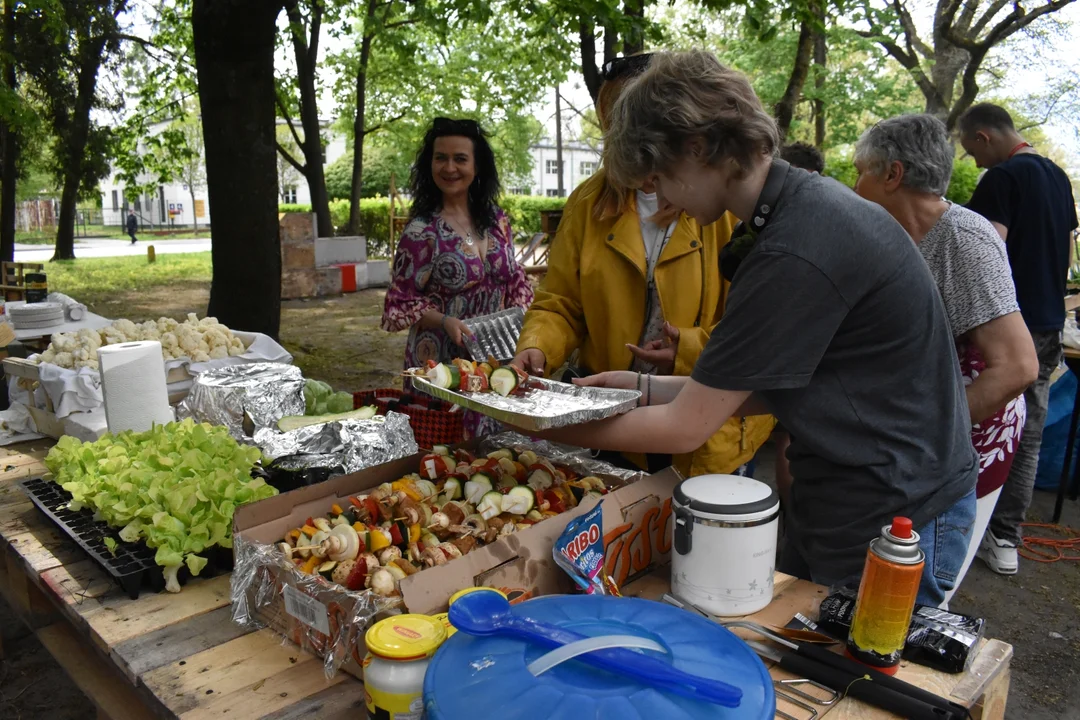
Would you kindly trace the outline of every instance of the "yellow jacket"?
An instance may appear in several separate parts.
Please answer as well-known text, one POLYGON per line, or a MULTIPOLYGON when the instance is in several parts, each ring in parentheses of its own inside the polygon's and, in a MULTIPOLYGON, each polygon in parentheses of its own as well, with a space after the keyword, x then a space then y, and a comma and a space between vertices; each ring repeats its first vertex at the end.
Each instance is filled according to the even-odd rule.
MULTIPOLYGON (((544 352, 549 373, 561 367, 575 349, 580 348, 579 364, 593 372, 630 369, 634 359, 625 344, 639 344, 644 325, 647 300, 645 249, 634 202, 622 216, 598 221, 593 217, 593 206, 604 182, 602 170, 577 188, 568 199, 550 251, 546 275, 525 318, 517 351, 535 347, 544 352)), ((733 225, 730 214, 705 229, 683 214, 656 265, 655 279, 665 320, 680 330, 674 375, 689 376, 713 329, 723 314, 728 284, 719 273, 719 249, 729 241, 733 225)), ((690 455, 675 456, 675 466, 686 476, 714 473, 729 473, 751 459, 770 434, 775 422, 771 415, 730 419, 703 447, 690 455)), ((632 458, 644 467, 643 457, 632 458)))

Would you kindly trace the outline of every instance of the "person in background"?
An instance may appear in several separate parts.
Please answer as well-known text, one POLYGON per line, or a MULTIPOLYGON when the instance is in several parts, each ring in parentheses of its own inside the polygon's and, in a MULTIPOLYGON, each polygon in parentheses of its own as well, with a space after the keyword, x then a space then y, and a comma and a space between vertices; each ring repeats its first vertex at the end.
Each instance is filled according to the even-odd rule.
MULTIPOLYGON (((632 188, 647 179, 656 185, 658 195, 706 226, 729 210, 747 226, 734 232, 744 249, 720 323, 715 328, 690 377, 648 377, 644 406, 614 418, 544 433, 548 438, 594 448, 681 453, 699 448, 730 417, 770 412, 791 431, 792 498, 779 570, 825 585, 858 583, 869 544, 895 516, 908 516, 919 531, 926 558, 917 601, 931 606, 942 603, 963 562, 974 520, 978 458, 972 445, 964 388, 944 307, 927 265, 900 225, 880 206, 863 200, 832 179, 794 168, 778 157, 779 132, 744 75, 722 66, 712 54, 699 51, 655 54, 647 70, 629 83, 615 104, 604 139, 604 163, 615 182, 632 188)), ((630 388, 640 383, 635 373, 617 371, 579 380, 584 385, 630 388)))
POLYGON ((978 554, 998 574, 1015 574, 1018 570, 1017 547, 1021 541, 1020 529, 1032 497, 1049 397, 1050 377, 1062 359, 1061 335, 1065 316, 1063 301, 1070 262, 1071 232, 1079 226, 1069 177, 1056 164, 1040 154, 1018 134, 1008 111, 990 103, 975 104, 959 118, 960 143, 980 168, 989 168, 979 182, 967 207, 987 219, 1005 243, 1020 310, 1032 337, 1039 361, 1038 377, 1025 392, 1027 419, 1013 464, 978 554))
MULTIPOLYGON (((494 155, 483 129, 473 120, 436 118, 425 136, 412 169, 410 183, 412 198, 409 221, 397 245, 390 286, 385 299, 381 328, 391 332, 409 330, 404 362, 405 368, 424 366, 429 360, 447 363, 458 357, 469 357, 463 339, 471 333, 463 321, 513 307, 527 308, 533 299, 533 290, 521 266, 517 263, 509 220, 497 203, 500 187, 494 155)), ((473 437, 496 431, 499 424, 483 415, 468 413, 465 422, 467 436, 473 437)))
POLYGON ((803 142, 795 142, 787 144, 781 148, 780 157, 785 160, 794 167, 800 168, 818 174, 822 174, 825 166, 825 160, 823 155, 817 147, 803 142))
POLYGON ((138 229, 138 222, 133 210, 130 211, 126 221, 126 230, 131 239, 131 244, 133 245, 137 243, 136 233, 138 229))
MULTIPOLYGON (((955 581, 958 588, 975 555, 1013 462, 1027 415, 1023 392, 1038 377, 1039 363, 1031 337, 1020 313, 1005 247, 992 225, 981 216, 944 199, 952 171, 955 149, 945 124, 930 114, 900 116, 880 122, 863 133, 855 147, 854 163, 859 175, 854 190, 862 197, 882 205, 901 224, 918 247, 938 285, 955 342, 961 373, 964 379, 972 426, 972 442, 980 457, 975 527, 965 561, 955 581)), ((946 604, 956 590, 946 592, 946 604)))
MULTIPOLYGON (((666 211, 649 183, 636 191, 613 184, 602 166, 599 172, 579 186, 569 197, 550 251, 547 273, 525 318, 515 363, 533 374, 555 373, 576 350, 579 354, 578 365, 569 374, 576 377, 615 369, 630 369, 639 374, 688 375, 724 309, 728 283, 720 276, 718 251, 729 239, 733 222, 728 215, 704 227, 687 216, 666 211)), ((732 418, 699 450, 672 458, 671 454, 606 456, 612 462, 631 463, 654 472, 673 464, 685 475, 746 473, 753 469, 746 466, 768 437, 773 424, 771 417, 732 418)), ((646 69, 650 55, 637 55, 613 60, 605 65, 596 109, 601 126, 605 128, 610 110, 626 82, 646 69)))

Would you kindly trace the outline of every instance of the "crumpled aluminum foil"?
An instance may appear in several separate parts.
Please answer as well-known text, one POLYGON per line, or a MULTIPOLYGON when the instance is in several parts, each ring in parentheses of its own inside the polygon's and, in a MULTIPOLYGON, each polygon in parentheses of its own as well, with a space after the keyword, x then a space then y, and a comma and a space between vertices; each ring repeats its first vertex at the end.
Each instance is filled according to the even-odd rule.
POLYGON ((275 547, 248 540, 241 534, 233 537, 234 563, 230 591, 233 622, 254 630, 270 627, 283 635, 282 645, 294 642, 306 651, 324 659, 324 673, 329 681, 350 658, 360 665, 366 653, 364 638, 367 628, 377 620, 402 612, 401 599, 380 596, 369 590, 351 591, 324 581, 320 576, 303 574, 275 547), (286 586, 302 593, 318 602, 325 610, 329 634, 324 634, 287 614, 283 597, 286 586))
POLYGON ((283 433, 272 427, 264 427, 255 432, 254 441, 269 458, 304 455, 334 456, 330 466, 340 465, 347 474, 417 453, 418 449, 407 415, 391 412, 384 417, 378 416, 369 420, 345 420, 307 426, 283 433))
POLYGON ((537 431, 591 422, 628 412, 637 406, 641 393, 636 390, 615 389, 577 386, 541 378, 530 378, 530 390, 504 397, 494 392, 463 393, 437 387, 423 377, 412 377, 414 387, 423 392, 456 405, 472 410, 514 427, 529 431, 537 431))
POLYGON ((564 465, 582 474, 619 478, 627 485, 645 477, 649 473, 639 470, 628 470, 594 458, 592 450, 554 443, 549 441, 533 439, 515 432, 509 431, 488 436, 482 439, 479 448, 482 453, 489 453, 502 448, 512 449, 519 453, 525 450, 530 450, 557 465, 564 465))
POLYGON ((253 435, 260 429, 276 427, 277 420, 289 415, 304 415, 305 403, 303 395, 304 379, 298 367, 280 363, 254 363, 207 370, 197 376, 187 396, 177 408, 178 419, 191 418, 197 421, 225 426, 237 441, 253 444, 253 435))

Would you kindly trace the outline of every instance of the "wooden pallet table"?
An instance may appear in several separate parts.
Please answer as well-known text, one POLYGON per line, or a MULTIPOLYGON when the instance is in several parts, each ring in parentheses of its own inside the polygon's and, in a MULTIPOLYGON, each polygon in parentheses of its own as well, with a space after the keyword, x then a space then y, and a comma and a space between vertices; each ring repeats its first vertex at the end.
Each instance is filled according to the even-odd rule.
MULTIPOLYGON (((120 720, 151 718, 268 718, 282 720, 317 717, 323 720, 365 717, 363 685, 343 672, 327 681, 321 661, 267 630, 251 631, 232 623, 229 599, 229 575, 188 581, 181 594, 146 594, 130 600, 91 559, 47 521, 16 484, 19 479, 44 475, 43 459, 53 441, 39 440, 0 450, 0 594, 95 705, 99 717, 120 720)), ((975 719, 1003 719, 1008 690, 1012 646, 990 639, 983 644, 969 672, 953 676, 905 663, 899 677, 971 707, 975 719)), ((812 613, 826 590, 818 586, 778 574, 774 603, 751 619, 764 624, 784 624, 797 612, 812 613)), ((883 720, 894 716, 848 698, 829 708, 818 708, 829 720, 883 720)), ((659 573, 632 584, 633 594, 656 598, 668 589, 665 576, 659 573)), ((782 705, 797 718, 809 715, 782 705)), ((780 669, 772 669, 775 678, 785 677, 780 669)))

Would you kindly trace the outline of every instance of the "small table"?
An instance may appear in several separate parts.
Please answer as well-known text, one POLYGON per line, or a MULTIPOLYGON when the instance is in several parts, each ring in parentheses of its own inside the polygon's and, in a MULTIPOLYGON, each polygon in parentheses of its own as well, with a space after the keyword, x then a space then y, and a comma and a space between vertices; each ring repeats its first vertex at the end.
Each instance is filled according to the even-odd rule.
MULTIPOLYGON (((72 333, 84 329, 99 330, 111 324, 112 320, 87 311, 80 321, 66 321, 53 327, 15 330, 15 336, 18 341, 32 340, 50 336, 56 333, 72 333)), ((27 304, 23 301, 12 301, 5 304, 8 309, 22 306, 27 304)))

